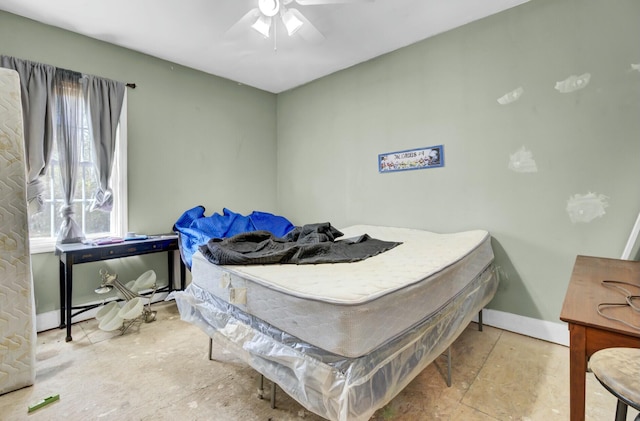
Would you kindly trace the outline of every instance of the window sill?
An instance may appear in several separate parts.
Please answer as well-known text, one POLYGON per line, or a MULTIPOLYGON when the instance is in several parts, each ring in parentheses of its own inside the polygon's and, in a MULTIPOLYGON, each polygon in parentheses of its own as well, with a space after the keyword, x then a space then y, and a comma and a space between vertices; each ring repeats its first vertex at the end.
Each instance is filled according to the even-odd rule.
MULTIPOLYGON (((57 241, 56 242, 57 238, 31 238, 30 241, 30 254, 54 253, 57 241)), ((100 233, 102 234, 88 236, 87 239, 109 236, 121 236, 120 234, 114 233, 100 233)))
POLYGON ((30 239, 30 254, 52 253, 55 252, 55 246, 56 242, 55 239, 49 238, 45 239, 41 238, 35 239, 30 239))

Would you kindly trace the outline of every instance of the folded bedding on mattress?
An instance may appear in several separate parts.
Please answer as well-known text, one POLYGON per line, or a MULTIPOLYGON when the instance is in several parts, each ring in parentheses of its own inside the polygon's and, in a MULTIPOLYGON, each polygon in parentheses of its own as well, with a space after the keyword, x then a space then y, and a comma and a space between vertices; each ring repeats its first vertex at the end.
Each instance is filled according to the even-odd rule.
POLYGON ((297 227, 284 236, 279 238, 267 231, 257 231, 242 233, 226 239, 212 238, 207 243, 199 248, 200 252, 212 263, 220 265, 295 264, 350 263, 368 258, 391 249, 401 243, 380 240, 371 238, 368 234, 363 234, 355 238, 339 239, 344 234, 327 223, 318 223, 297 227))

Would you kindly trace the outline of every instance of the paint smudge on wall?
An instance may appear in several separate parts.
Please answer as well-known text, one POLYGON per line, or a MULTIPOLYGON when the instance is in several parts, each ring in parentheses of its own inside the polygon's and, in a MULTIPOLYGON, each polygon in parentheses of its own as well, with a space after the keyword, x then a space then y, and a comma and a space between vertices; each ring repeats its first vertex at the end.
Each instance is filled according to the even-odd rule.
POLYGON ((508 168, 513 171, 523 173, 532 173, 537 172, 537 166, 531 151, 529 151, 523 146, 522 148, 510 156, 508 168))
POLYGON ((573 75, 562 81, 556 82, 555 89, 562 93, 568 93, 576 91, 582 89, 588 85, 590 80, 591 75, 588 72, 579 76, 573 75))
POLYGON ((640 72, 640 63, 638 64, 631 64, 631 69, 632 71, 636 71, 640 72))
POLYGON ((516 101, 521 97, 524 91, 523 87, 518 87, 512 91, 505 94, 501 97, 497 99, 497 102, 502 105, 506 105, 516 101))
POLYGON ((566 210, 570 218, 573 223, 587 223, 597 218, 604 216, 606 207, 608 207, 607 196, 601 194, 599 195, 590 192, 585 195, 576 194, 570 197, 567 204, 566 210))

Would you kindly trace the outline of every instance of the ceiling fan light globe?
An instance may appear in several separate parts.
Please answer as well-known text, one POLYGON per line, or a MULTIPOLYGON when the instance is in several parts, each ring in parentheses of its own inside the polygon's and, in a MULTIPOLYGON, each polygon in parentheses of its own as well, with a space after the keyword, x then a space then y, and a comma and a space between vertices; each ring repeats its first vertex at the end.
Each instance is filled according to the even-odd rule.
POLYGON ((269 38, 270 35, 271 19, 270 17, 261 16, 250 26, 259 33, 266 38, 269 38))
POLYGON ((287 30, 288 35, 291 36, 295 34, 304 24, 301 20, 294 15, 291 10, 287 10, 286 12, 282 14, 282 19, 285 26, 287 30))

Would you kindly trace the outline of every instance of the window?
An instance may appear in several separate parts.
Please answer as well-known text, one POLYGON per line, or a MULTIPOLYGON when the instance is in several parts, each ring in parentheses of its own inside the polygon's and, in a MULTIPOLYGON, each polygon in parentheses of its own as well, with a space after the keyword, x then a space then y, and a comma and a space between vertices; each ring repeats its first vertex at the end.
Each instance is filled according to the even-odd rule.
MULTIPOLYGON (((111 180, 111 186, 114 198, 113 212, 90 211, 97 178, 97 172, 94 165, 94 159, 93 144, 91 140, 89 124, 85 117, 83 127, 77 127, 81 135, 81 151, 75 196, 73 201, 76 221, 82 228, 87 238, 107 236, 123 236, 127 229, 126 153, 127 116, 127 100, 125 95, 121 116, 118 128, 115 159, 111 180)), ((57 146, 54 142, 51 160, 44 180, 46 188, 43 198, 44 206, 42 212, 37 213, 29 208, 30 247, 32 253, 53 252, 57 237, 62 220, 59 211, 63 201, 57 146)))

